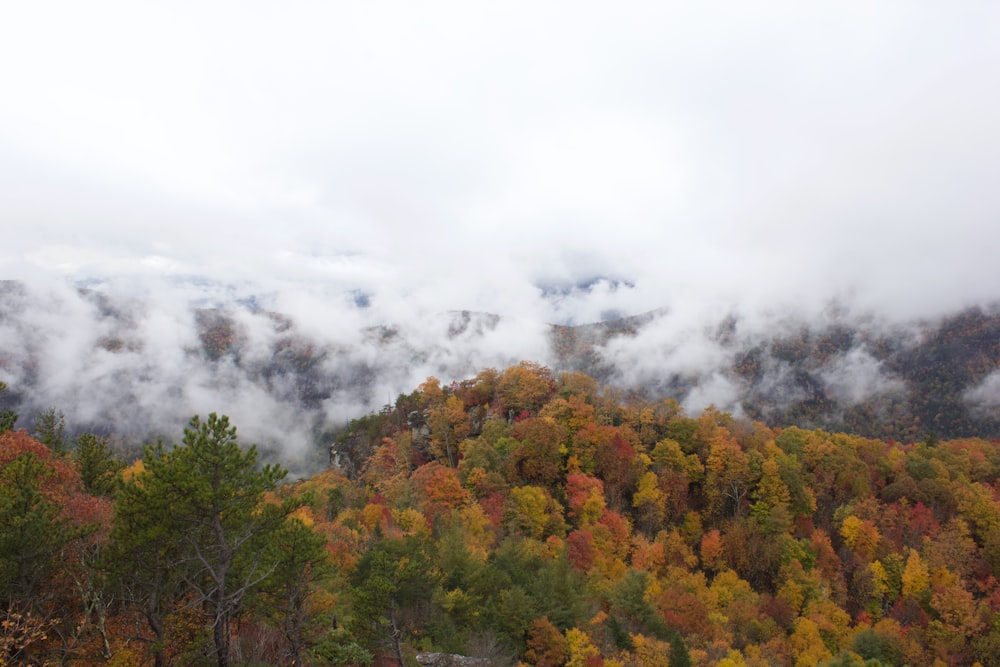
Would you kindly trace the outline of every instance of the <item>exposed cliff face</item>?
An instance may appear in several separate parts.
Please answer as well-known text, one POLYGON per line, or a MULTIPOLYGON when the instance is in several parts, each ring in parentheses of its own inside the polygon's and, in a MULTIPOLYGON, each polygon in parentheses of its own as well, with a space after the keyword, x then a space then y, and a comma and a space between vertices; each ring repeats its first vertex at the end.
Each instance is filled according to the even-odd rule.
POLYGON ((340 469, 350 478, 356 478, 363 468, 364 463, 373 452, 374 445, 369 437, 363 433, 350 433, 330 447, 330 465, 340 469))

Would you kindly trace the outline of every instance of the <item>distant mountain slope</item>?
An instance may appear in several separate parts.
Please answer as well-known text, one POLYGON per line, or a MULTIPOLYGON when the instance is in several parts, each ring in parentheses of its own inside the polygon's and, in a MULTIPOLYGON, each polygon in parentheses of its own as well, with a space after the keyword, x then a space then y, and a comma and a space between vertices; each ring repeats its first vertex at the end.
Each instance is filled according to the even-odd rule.
POLYGON ((473 376, 485 367, 502 368, 528 358, 558 371, 578 371, 650 399, 674 398, 692 414, 709 405, 776 425, 796 425, 904 441, 975 436, 1000 439, 1000 311, 994 307, 970 308, 937 320, 888 325, 874 319, 835 313, 814 323, 791 317, 764 319, 737 312, 716 321, 687 322, 667 309, 592 324, 556 325, 487 313, 453 311, 393 322, 372 322, 367 309, 331 302, 329 317, 317 324, 314 313, 287 314, 266 310, 256 298, 232 298, 225 302, 116 297, 88 288, 49 294, 10 280, 0 284, 0 379, 11 387, 2 400, 23 415, 19 426, 29 426, 32 416, 51 406, 65 412, 70 429, 109 432, 140 439, 173 432, 195 412, 227 412, 243 428, 248 439, 292 457, 313 455, 317 438, 343 425, 347 420, 393 402, 396 395, 433 374, 446 383, 473 376))
MULTIPOLYGON (((941 319, 886 328, 869 323, 835 322, 812 326, 802 322, 793 330, 765 331, 752 341, 732 335, 739 323, 731 318, 709 328, 702 338, 714 341, 719 357, 718 364, 687 372, 656 364, 656 357, 650 358, 640 386, 650 396, 672 397, 683 403, 714 379, 732 389, 717 406, 772 424, 850 432, 871 437, 905 440, 933 437, 1000 437, 1000 421, 996 409, 1000 403, 1000 312, 973 307, 941 319)), ((666 314, 658 313, 619 321, 574 327, 552 327, 552 339, 558 369, 582 371, 604 381, 623 383, 625 372, 607 352, 609 345, 628 346, 614 339, 639 337, 643 327, 666 314)))
POLYGON ((929 437, 1000 436, 1000 419, 988 408, 989 397, 974 394, 1000 367, 1000 316, 974 307, 936 322, 919 325, 916 340, 904 333, 872 333, 840 325, 817 331, 804 331, 798 336, 780 337, 746 352, 734 369, 747 379, 749 390, 741 405, 749 416, 772 422, 846 431, 868 436, 909 441, 929 437), (770 400, 769 389, 760 371, 760 358, 780 359, 788 370, 780 387, 796 397, 786 402, 770 400), (851 389, 867 381, 878 385, 880 390, 852 401, 851 389), (865 377, 877 372, 879 377, 865 377))

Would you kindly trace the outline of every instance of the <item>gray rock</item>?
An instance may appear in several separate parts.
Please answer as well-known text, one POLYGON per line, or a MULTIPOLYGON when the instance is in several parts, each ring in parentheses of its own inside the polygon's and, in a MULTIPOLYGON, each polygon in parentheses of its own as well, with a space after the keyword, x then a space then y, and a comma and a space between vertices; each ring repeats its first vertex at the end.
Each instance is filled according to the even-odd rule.
POLYGON ((416 656, 417 662, 425 667, 489 667, 491 663, 488 659, 469 657, 460 655, 435 652, 436 653, 423 653, 416 656))

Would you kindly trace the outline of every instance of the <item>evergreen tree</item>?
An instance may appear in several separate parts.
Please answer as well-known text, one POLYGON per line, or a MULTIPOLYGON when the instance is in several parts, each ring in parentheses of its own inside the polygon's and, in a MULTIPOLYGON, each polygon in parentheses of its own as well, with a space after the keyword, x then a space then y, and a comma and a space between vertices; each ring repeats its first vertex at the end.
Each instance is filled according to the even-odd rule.
MULTIPOLYGON (((13 430, 19 415, 14 411, 9 409, 0 411, 0 433, 13 430)), ((7 388, 6 383, 0 381, 0 395, 2 395, 7 388)))
POLYGON ((355 635, 373 648, 391 651, 399 664, 403 664, 402 644, 404 635, 404 612, 431 599, 435 583, 425 541, 418 538, 383 539, 362 557, 353 576, 354 591, 355 635))
POLYGON ((8 600, 35 601, 40 587, 52 570, 62 547, 70 537, 66 522, 59 517, 60 508, 46 499, 41 490, 42 479, 52 472, 33 454, 22 454, 0 470, 0 593, 8 600))
POLYGON ((256 606, 258 611, 279 628, 286 642, 286 652, 282 657, 284 664, 297 665, 309 638, 310 632, 317 623, 315 614, 311 613, 309 600, 319 584, 330 572, 324 538, 299 520, 290 517, 266 546, 268 559, 277 565, 263 585, 261 597, 256 606))
POLYGON ((66 452, 67 444, 65 433, 65 418, 62 412, 57 410, 53 407, 44 411, 35 418, 33 425, 35 438, 55 452, 66 452))
MULTIPOLYGON (((264 493, 273 489, 287 472, 277 466, 256 467, 256 447, 242 450, 227 417, 210 414, 205 422, 194 416, 185 432, 182 444, 167 452, 161 444, 146 448, 142 470, 119 490, 112 536, 112 560, 143 611, 161 647, 166 614, 182 595, 188 608, 201 610, 211 628, 217 665, 227 667, 230 663, 231 625, 248 600, 279 567, 280 556, 265 547, 281 529, 294 504, 279 507, 262 503, 264 493)), ((163 664, 162 651, 155 651, 157 664, 163 664)))
POLYGON ((670 650, 669 663, 670 667, 689 667, 693 664, 692 659, 684 641, 680 633, 675 632, 670 640, 670 650))
POLYGON ((85 488, 91 494, 98 495, 111 496, 115 489, 117 475, 124 467, 124 462, 114 456, 104 440, 93 434, 87 433, 79 436, 73 456, 85 488))

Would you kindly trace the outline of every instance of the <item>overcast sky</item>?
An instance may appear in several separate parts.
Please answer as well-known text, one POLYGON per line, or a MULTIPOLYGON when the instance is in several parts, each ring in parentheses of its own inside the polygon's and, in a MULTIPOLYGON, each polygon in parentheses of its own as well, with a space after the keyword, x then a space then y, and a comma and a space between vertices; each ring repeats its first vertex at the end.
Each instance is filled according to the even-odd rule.
POLYGON ((5 278, 206 276, 286 292, 298 289, 326 295, 358 290, 371 294, 372 311, 471 309, 582 321, 611 309, 629 313, 686 303, 823 304, 834 297, 897 316, 923 315, 1000 297, 1000 4, 993 2, 429 2, 47 2, 6 2, 0 12, 0 272, 5 278), (598 276, 624 281, 623 286, 554 302, 542 299, 539 284, 574 284, 598 276))

